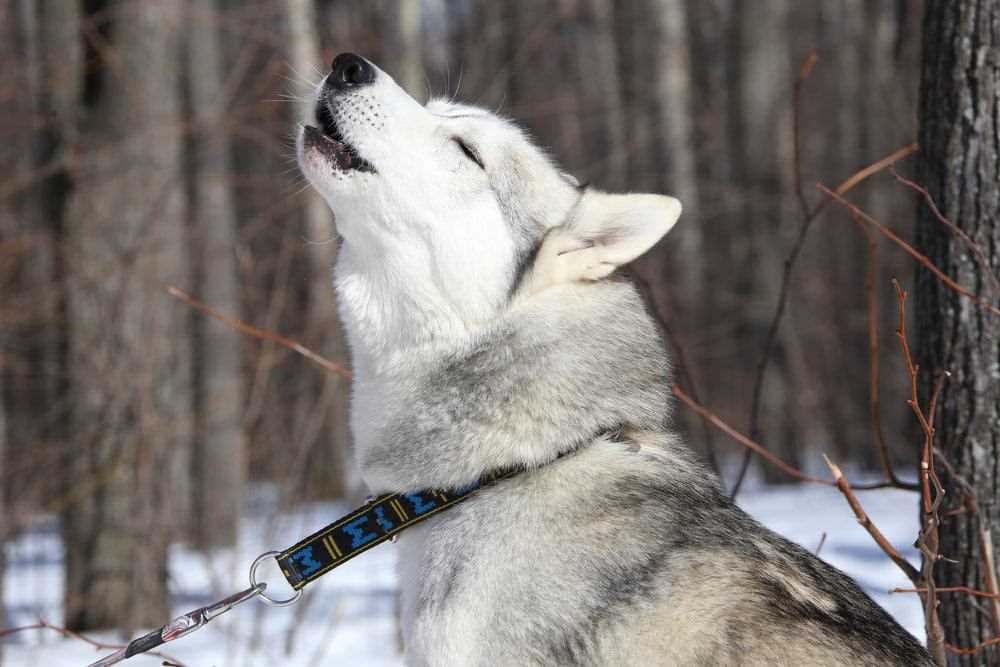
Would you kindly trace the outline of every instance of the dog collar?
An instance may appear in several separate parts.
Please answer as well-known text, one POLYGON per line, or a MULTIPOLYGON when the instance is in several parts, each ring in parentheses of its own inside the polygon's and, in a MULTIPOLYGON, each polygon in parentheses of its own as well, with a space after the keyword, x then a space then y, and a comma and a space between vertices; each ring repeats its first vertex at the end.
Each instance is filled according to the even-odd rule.
POLYGON ((369 549, 394 538, 403 530, 470 497, 480 490, 524 471, 519 469, 485 477, 469 486, 455 491, 423 491, 385 494, 372 499, 363 506, 312 534, 275 556, 284 577, 296 591, 333 569, 369 549))
MULTIPOLYGON (((492 473, 464 488, 446 491, 438 490, 385 494, 370 500, 363 506, 303 539, 282 552, 268 552, 265 556, 273 555, 289 585, 296 591, 296 599, 303 587, 331 570, 369 549, 394 538, 405 529, 466 499, 483 489, 505 479, 525 472, 530 468, 519 467, 492 473)), ((613 428, 599 430, 594 437, 606 437, 619 442, 625 427, 620 425, 613 428)), ((579 452, 579 445, 558 454, 555 460, 579 452)))

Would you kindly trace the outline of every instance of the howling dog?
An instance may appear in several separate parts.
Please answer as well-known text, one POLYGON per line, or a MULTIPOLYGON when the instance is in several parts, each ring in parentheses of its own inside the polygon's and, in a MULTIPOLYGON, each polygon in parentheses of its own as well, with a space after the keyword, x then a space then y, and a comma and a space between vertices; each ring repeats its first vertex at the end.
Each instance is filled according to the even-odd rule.
POLYGON ((669 366, 661 337, 635 287, 614 271, 647 251, 676 223, 682 208, 675 198, 652 194, 611 194, 577 184, 513 123, 483 109, 438 99, 422 106, 372 63, 354 54, 341 54, 316 93, 315 116, 298 135, 298 160, 304 174, 333 210, 341 243, 335 271, 336 290, 354 366, 351 418, 357 461, 372 493, 464 488, 502 472, 518 471, 404 533, 398 541, 405 659, 412 666, 657 665, 931 666, 926 651, 847 576, 752 520, 723 494, 717 476, 695 460, 670 427, 669 366))

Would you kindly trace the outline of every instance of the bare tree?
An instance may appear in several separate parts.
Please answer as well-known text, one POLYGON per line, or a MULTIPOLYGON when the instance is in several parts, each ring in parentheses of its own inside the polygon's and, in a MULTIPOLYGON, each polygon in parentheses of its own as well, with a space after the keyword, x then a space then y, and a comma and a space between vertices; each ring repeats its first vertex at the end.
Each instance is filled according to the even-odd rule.
POLYGON ((16 317, 8 317, 8 351, 13 362, 6 367, 11 387, 18 387, 7 395, 10 449, 25 454, 16 458, 34 463, 9 477, 14 495, 25 502, 51 502, 59 497, 50 468, 57 463, 56 447, 38 447, 43 443, 53 445, 64 440, 65 395, 63 303, 61 291, 52 287, 63 279, 58 242, 69 185, 68 174, 81 81, 81 54, 77 8, 9 1, 4 22, 9 59, 5 65, 7 121, 1 138, 11 162, 0 177, 11 187, 7 202, 10 214, 7 238, 19 240, 20 251, 11 255, 15 285, 8 303, 16 317), (58 44, 62 50, 57 54, 53 49, 58 44))
MULTIPOLYGON (((12 336, 8 326, 2 326, 0 330, 0 600, 4 600, 4 580, 6 572, 6 543, 13 528, 9 520, 6 499, 8 492, 7 473, 8 445, 8 430, 6 417, 7 385, 6 378, 9 372, 9 366, 14 358, 10 343, 12 336)), ((23 57, 17 50, 19 22, 8 5, 0 4, 0 62, 14 62, 23 57)), ((0 198, 0 248, 15 235, 17 215, 16 206, 10 198, 0 198)), ((19 87, 15 67, 0 68, 0 98, 12 98, 19 87)), ((0 173, 10 174, 17 169, 17 158, 24 159, 23 146, 21 151, 8 150, 0 155, 0 173)), ((0 254, 0 289, 6 294, 16 282, 14 272, 10 270, 11 262, 7 261, 0 254)), ((5 623, 4 605, 0 602, 0 625, 5 623)), ((5 140, 14 138, 0 133, 0 139, 5 140)), ((2 662, 2 646, 0 646, 0 662, 2 662)))
MULTIPOLYGON (((1000 295, 990 291, 988 274, 1000 272, 1000 78, 1000 0, 928 0, 923 26, 923 67, 920 108, 921 178, 942 213, 987 254, 983 263, 961 237, 950 232, 929 207, 922 208, 918 224, 918 245, 936 265, 967 288, 995 303, 1000 295)), ((939 586, 964 586, 996 592, 996 557, 1000 547, 1000 320, 939 282, 924 269, 917 276, 917 309, 923 401, 927 401, 938 381, 944 382, 937 405, 937 444, 955 471, 943 477, 951 505, 967 509, 945 520, 940 527, 940 552, 944 557, 934 569, 939 586), (939 379, 942 372, 951 373, 947 379, 939 379)), ((970 648, 1000 634, 1000 605, 980 604, 971 596, 947 595, 941 597, 941 617, 948 643, 970 648)), ((952 656, 953 665, 995 665, 1000 658, 1000 646, 991 646, 971 655, 952 656)))
MULTIPOLYGON (((782 0, 768 3, 741 3, 738 8, 738 52, 740 56, 736 82, 740 112, 737 156, 737 177, 743 185, 743 224, 753 240, 733 243, 734 258, 743 277, 737 291, 746 290, 743 307, 743 339, 755 342, 755 354, 764 347, 774 299, 779 292, 784 249, 793 234, 792 219, 783 194, 792 191, 794 164, 791 137, 789 132, 791 112, 788 97, 794 70, 785 37, 790 4, 782 0)), ((743 399, 751 408, 750 438, 763 438, 778 455, 797 466, 802 459, 800 450, 803 416, 795 409, 797 402, 790 385, 792 373, 789 357, 778 347, 761 391, 751 394, 753 383, 746 384, 743 399)), ((764 476, 774 483, 788 481, 764 467, 764 476)))
POLYGON ((425 97, 426 88, 425 71, 423 65, 422 2, 404 0, 396 3, 392 19, 395 29, 398 52, 395 59, 398 64, 399 70, 396 78, 399 84, 418 100, 425 97))
POLYGON ((89 17, 91 34, 77 185, 68 218, 64 250, 68 267, 68 313, 71 330, 69 367, 72 385, 72 451, 66 470, 66 494, 72 498, 63 516, 67 559, 66 624, 73 629, 154 626, 169 615, 167 588, 167 547, 188 512, 192 396, 190 392, 189 313, 165 295, 165 284, 189 285, 188 242, 186 231, 180 105, 182 4, 147 0, 109 5, 89 17))
MULTIPOLYGON (((303 394, 304 404, 298 413, 301 450, 291 477, 311 476, 319 494, 328 497, 342 497, 348 494, 347 477, 350 446, 350 435, 348 415, 349 382, 340 376, 328 374, 319 378, 312 376, 303 380, 315 390, 303 394)), ((308 241, 307 252, 309 267, 307 339, 319 341, 317 346, 327 358, 346 363, 348 356, 346 338, 338 318, 332 279, 332 271, 337 249, 337 236, 331 213, 318 194, 311 190, 303 194, 303 212, 308 241)), ((321 63, 317 29, 318 21, 313 3, 307 0, 287 0, 286 8, 290 38, 290 64, 297 77, 299 88, 296 92, 296 115, 302 122, 312 117, 315 91, 308 85, 329 63, 321 63)))
MULTIPOLYGON (((207 302, 230 312, 239 310, 240 303, 236 261, 236 223, 229 177, 227 112, 219 35, 221 14, 217 0, 189 0, 187 22, 186 77, 192 133, 189 137, 190 167, 187 172, 191 226, 191 264, 196 293, 207 302)), ((196 316, 193 321, 194 447, 192 465, 193 511, 189 530, 196 544, 204 548, 235 544, 246 486, 247 459, 242 421, 244 410, 244 388, 240 338, 219 322, 196 316)))

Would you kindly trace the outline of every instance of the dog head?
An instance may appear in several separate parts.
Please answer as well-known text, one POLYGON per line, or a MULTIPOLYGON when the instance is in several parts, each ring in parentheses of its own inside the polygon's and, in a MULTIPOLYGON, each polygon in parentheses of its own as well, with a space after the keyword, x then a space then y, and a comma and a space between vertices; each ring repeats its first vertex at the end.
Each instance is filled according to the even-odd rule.
POLYGON ((433 337, 466 335, 491 320, 510 303, 514 294, 532 294, 560 282, 598 279, 646 251, 675 223, 681 209, 678 200, 658 195, 612 195, 578 185, 514 124, 486 110, 439 99, 422 106, 369 61, 352 54, 340 54, 317 91, 314 118, 298 134, 298 158, 303 173, 333 210, 342 244, 337 270, 337 287, 344 318, 356 352, 360 339, 371 352, 384 352, 433 337))

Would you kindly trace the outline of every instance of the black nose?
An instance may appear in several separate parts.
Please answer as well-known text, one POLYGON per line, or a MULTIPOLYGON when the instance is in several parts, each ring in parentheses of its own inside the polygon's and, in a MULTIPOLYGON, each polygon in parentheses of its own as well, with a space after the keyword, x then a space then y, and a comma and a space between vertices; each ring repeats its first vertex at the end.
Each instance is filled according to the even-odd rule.
POLYGON ((327 80, 328 84, 339 90, 372 83, 375 78, 375 70, 373 66, 360 56, 350 53, 344 53, 335 57, 331 66, 331 73, 327 80))

